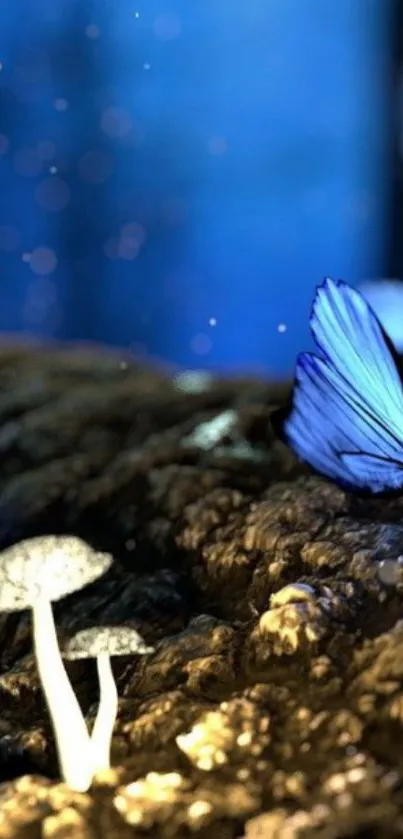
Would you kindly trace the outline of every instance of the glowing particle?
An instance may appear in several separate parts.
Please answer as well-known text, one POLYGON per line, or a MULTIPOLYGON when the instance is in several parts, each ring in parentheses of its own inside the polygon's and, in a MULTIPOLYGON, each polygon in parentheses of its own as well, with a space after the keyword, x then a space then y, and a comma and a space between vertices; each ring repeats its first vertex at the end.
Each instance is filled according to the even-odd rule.
POLYGON ((128 240, 130 244, 134 247, 138 248, 144 243, 146 236, 146 232, 143 226, 136 222, 130 222, 122 226, 120 233, 122 239, 128 240))
POLYGON ((151 69, 151 64, 149 62, 145 62, 143 65, 143 69, 147 70, 151 69))
POLYGON ((214 317, 213 317, 208 320, 210 326, 213 327, 217 325, 217 319, 214 317))
POLYGON ((55 176, 51 176, 41 181, 38 185, 35 191, 35 198, 38 204, 44 209, 49 212, 60 212, 66 207, 70 200, 71 193, 68 184, 60 178, 55 176))
POLYGON ((113 139, 117 139, 122 138, 129 134, 132 128, 132 119, 129 112, 126 109, 118 107, 110 107, 103 112, 101 119, 101 127, 103 132, 109 137, 113 139))
POLYGON ((60 112, 64 112, 65 111, 69 108, 69 104, 67 100, 62 97, 60 97, 55 100, 53 104, 55 109, 60 112))
POLYGON ((284 333, 287 329, 287 328, 286 324, 282 323, 279 323, 277 327, 277 331, 280 333, 284 333))
POLYGON ((5 135, 0 133, 0 156, 6 154, 10 146, 9 140, 8 139, 5 135))
POLYGON ((212 805, 208 802, 202 799, 195 801, 189 805, 188 810, 188 817, 190 822, 199 826, 199 824, 203 822, 204 818, 209 815, 212 811, 212 805))
POLYGON ((54 272, 57 266, 58 262, 56 254, 52 249, 44 246, 41 246, 34 249, 30 254, 29 265, 31 269, 34 273, 42 276, 46 276, 54 272))
POLYGON ((197 333, 193 338, 190 344, 192 350, 195 354, 200 355, 207 355, 210 351, 212 347, 212 342, 209 336, 204 333, 197 333))
POLYGON ((126 260, 134 260, 138 255, 139 251, 139 247, 129 239, 121 239, 118 243, 117 252, 119 258, 126 260))
POLYGON ((100 36, 101 32, 100 27, 95 24, 90 24, 85 28, 85 33, 88 38, 92 40, 97 40, 100 36))
POLYGON ((218 156, 223 154, 228 150, 227 141, 225 137, 218 135, 213 135, 208 141, 207 147, 208 151, 211 155, 218 156))
POLYGON ((57 301, 57 289, 56 285, 50 278, 42 276, 35 279, 29 286, 27 290, 27 295, 24 308, 24 320, 32 324, 39 324, 49 319, 50 310, 52 310, 52 321, 57 315, 54 305, 57 301))
POLYGON ((57 172, 58 171, 56 166, 52 165, 49 169, 50 174, 55 175, 57 172))

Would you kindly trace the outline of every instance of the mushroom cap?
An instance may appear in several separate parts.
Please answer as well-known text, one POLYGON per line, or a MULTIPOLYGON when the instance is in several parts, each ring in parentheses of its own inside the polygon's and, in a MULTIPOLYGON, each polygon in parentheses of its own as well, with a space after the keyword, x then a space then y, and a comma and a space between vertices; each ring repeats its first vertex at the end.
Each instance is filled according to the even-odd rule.
POLYGON ((62 651, 63 656, 71 660, 94 658, 102 654, 117 656, 136 654, 140 655, 149 653, 154 651, 154 647, 149 647, 137 631, 127 626, 104 626, 102 627, 93 627, 80 631, 69 640, 62 651))
POLYGON ((46 535, 22 541, 0 552, 0 611, 10 612, 32 607, 38 599, 46 599, 50 601, 56 601, 69 594, 82 588, 104 574, 112 564, 113 558, 110 554, 98 552, 80 538, 73 536, 46 535))

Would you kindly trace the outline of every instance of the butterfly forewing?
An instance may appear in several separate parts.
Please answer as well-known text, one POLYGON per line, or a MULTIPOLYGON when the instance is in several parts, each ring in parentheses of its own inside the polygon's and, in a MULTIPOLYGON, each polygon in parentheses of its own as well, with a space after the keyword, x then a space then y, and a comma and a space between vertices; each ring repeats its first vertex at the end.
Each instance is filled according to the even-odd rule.
POLYGON ((354 489, 364 488, 376 493, 403 486, 403 395, 401 381, 390 344, 375 315, 360 294, 345 284, 326 280, 317 293, 312 311, 311 326, 314 338, 322 357, 305 353, 300 355, 297 366, 292 410, 284 425, 285 436, 299 455, 319 471, 354 489))
POLYGON ((318 347, 332 365, 349 384, 359 392, 361 401, 369 406, 371 411, 394 428, 396 434, 402 435, 403 394, 400 376, 382 328, 372 310, 360 294, 346 284, 326 280, 317 293, 313 308, 311 320, 311 329, 318 347))

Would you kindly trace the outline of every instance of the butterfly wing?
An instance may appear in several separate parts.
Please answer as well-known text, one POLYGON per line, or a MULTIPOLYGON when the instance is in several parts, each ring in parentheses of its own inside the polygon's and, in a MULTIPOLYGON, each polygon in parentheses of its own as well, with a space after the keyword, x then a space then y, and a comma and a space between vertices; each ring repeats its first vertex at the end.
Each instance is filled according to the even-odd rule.
POLYGON ((311 316, 311 329, 322 358, 306 353, 298 358, 293 407, 284 427, 285 436, 298 455, 322 473, 347 486, 379 492, 403 487, 403 395, 401 382, 390 343, 375 315, 362 296, 344 283, 326 280, 317 292, 311 316))
POLYGON ((371 488, 372 492, 384 492, 386 487, 391 490, 400 489, 403 484, 403 463, 401 463, 366 453, 353 454, 343 453, 340 455, 342 461, 354 477, 356 484, 359 480, 362 486, 371 488))
POLYGON ((400 376, 396 366, 395 355, 392 345, 372 309, 360 293, 343 282, 326 279, 318 289, 313 306, 310 324, 315 342, 320 352, 348 383, 357 390, 370 409, 394 427, 400 437, 403 431, 402 411, 403 407, 403 396, 400 376))

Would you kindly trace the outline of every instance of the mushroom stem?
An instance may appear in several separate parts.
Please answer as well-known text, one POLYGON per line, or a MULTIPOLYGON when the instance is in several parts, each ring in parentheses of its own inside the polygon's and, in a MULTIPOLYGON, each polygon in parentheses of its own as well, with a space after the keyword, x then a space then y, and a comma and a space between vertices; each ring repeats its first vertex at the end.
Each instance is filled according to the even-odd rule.
POLYGON ((91 784, 92 772, 89 735, 85 720, 65 669, 60 653, 50 600, 39 598, 32 607, 34 650, 41 682, 53 727, 62 778, 75 791, 86 791, 91 784))
POLYGON ((118 708, 118 694, 112 670, 109 653, 102 653, 97 656, 97 667, 100 691, 100 698, 99 705, 91 736, 91 744, 94 774, 99 771, 110 768, 110 752, 112 736, 118 708))

